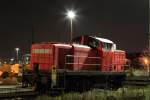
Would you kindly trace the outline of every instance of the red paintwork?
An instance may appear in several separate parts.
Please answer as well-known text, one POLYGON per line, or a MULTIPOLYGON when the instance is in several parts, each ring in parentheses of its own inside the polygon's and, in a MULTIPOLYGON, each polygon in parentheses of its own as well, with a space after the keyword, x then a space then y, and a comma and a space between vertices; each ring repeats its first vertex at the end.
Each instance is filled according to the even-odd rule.
POLYGON ((102 55, 102 62, 101 71, 105 72, 108 71, 112 71, 111 68, 112 62, 112 58, 113 56, 111 51, 103 51, 101 57, 102 55))
POLYGON ((125 59, 126 54, 125 56, 125 51, 117 50, 115 51, 114 51, 113 55, 112 64, 114 65, 112 69, 114 70, 112 71, 116 71, 120 72, 124 71, 124 68, 123 64, 124 66, 126 62, 125 61, 126 57, 125 59))
POLYGON ((71 52, 72 46, 67 44, 53 44, 54 46, 54 53, 53 51, 54 55, 53 53, 54 57, 54 64, 52 65, 55 65, 57 69, 65 69, 63 68, 68 67, 68 69, 72 69, 72 66, 68 65, 67 66, 65 65, 66 61, 66 55, 71 55, 71 52))
POLYGON ((81 44, 81 46, 73 45, 73 53, 74 57, 73 62, 74 63, 73 66, 73 70, 99 70, 100 65, 97 64, 100 64, 100 58, 98 54, 97 50, 93 49, 90 48, 85 46, 84 48, 81 44))
POLYGON ((76 39, 76 42, 77 40, 79 44, 71 44, 53 43, 47 43, 33 44, 31 48, 31 65, 30 69, 33 70, 34 68, 34 64, 37 63, 39 64, 39 68, 40 70, 49 71, 52 69, 52 66, 56 66, 57 69, 64 69, 76 71, 84 70, 93 71, 93 70, 105 72, 120 72, 124 71, 125 57, 125 52, 120 50, 105 50, 101 48, 103 48, 102 41, 97 41, 99 44, 97 48, 93 48, 89 46, 88 45, 92 38, 88 38, 87 36, 85 37, 81 37, 76 39))
POLYGON ((39 69, 42 70, 51 70, 51 65, 54 63, 53 58, 54 60, 53 54, 53 50, 54 48, 52 44, 50 43, 45 43, 47 44, 43 43, 41 44, 33 44, 31 48, 31 61, 30 59, 31 68, 29 69, 33 70, 34 68, 33 67, 35 63, 38 63, 39 65, 39 69))

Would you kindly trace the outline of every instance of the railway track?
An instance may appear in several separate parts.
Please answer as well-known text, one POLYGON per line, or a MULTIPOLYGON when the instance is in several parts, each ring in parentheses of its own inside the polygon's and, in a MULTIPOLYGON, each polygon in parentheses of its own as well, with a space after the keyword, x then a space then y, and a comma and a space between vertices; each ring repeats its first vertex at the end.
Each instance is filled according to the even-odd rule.
POLYGON ((145 86, 150 85, 150 77, 146 76, 135 76, 133 77, 128 77, 126 78, 124 83, 122 84, 126 85, 137 86, 145 86))
MULTIPOLYGON (((19 86, 8 85, 10 86, 5 85, 7 86, 0 86, 0 99, 10 98, 36 98, 39 94, 43 94, 42 93, 36 92, 33 91, 32 87, 24 88, 20 87, 22 86, 17 87, 19 86)), ((135 76, 133 77, 127 77, 124 82, 123 84, 127 86, 145 86, 150 85, 150 77, 142 76, 135 76)), ((53 90, 49 90, 48 92, 53 94, 51 91, 53 90)), ((58 93, 55 91, 57 93, 54 93, 54 95, 58 93)), ((30 100, 32 99, 28 99, 30 100)))
POLYGON ((4 86, 0 86, 0 100, 3 99, 10 100, 8 99, 12 100, 12 98, 17 99, 15 98, 20 98, 22 100, 22 99, 25 100, 23 99, 28 100, 32 100, 38 96, 39 95, 45 94, 49 95, 54 96, 60 95, 62 92, 62 91, 55 89, 47 90, 46 92, 40 91, 35 91, 37 92, 33 91, 32 87, 24 88, 11 85, 8 86, 8 85, 4 86))
POLYGON ((31 97, 29 98, 37 96, 38 93, 33 91, 32 88, 23 88, 11 85, 7 86, 7 85, 3 86, 0 86, 0 99, 4 99, 8 98, 6 99, 13 98, 24 98, 31 97))

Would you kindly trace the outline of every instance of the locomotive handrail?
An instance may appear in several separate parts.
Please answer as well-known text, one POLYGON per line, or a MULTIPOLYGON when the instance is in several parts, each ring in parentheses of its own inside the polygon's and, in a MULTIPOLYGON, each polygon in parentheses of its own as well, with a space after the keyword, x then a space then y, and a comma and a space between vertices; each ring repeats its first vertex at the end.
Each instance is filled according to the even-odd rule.
POLYGON ((69 65, 69 64, 73 64, 82 65, 94 65, 92 66, 97 65, 102 65, 100 64, 88 64, 76 63, 65 63, 69 65))
POLYGON ((80 57, 85 58, 83 57, 89 58, 93 58, 102 59, 99 57, 92 57, 82 56, 78 56, 70 55, 66 55, 66 57, 75 57, 79 58, 80 57))
POLYGON ((82 58, 95 59, 102 59, 99 57, 93 57, 81 56, 67 55, 65 57, 65 65, 77 65, 90 66, 98 66, 102 64, 98 63, 93 64, 91 63, 92 64, 86 63, 88 64, 79 63, 79 59, 82 58), (78 58, 78 63, 73 63, 73 61, 69 62, 67 62, 67 58, 74 58, 72 57, 78 58))
POLYGON ((102 65, 104 67, 102 68, 107 67, 106 71, 107 70, 113 71, 115 67, 115 71, 118 71, 119 70, 118 67, 115 66, 120 66, 122 70, 122 63, 118 63, 108 64, 101 64, 103 63, 99 60, 103 59, 99 57, 91 57, 76 55, 66 55, 65 58, 65 68, 66 70, 67 66, 73 67, 74 65, 75 69, 76 70, 80 70, 81 69, 82 71, 82 67, 85 66, 95 66, 95 68, 99 68, 97 67, 102 65), (91 60, 93 61, 94 59, 98 61, 90 62, 92 61, 91 60), (85 59, 86 62, 84 62, 85 59), (67 59, 70 58, 72 59, 67 59))

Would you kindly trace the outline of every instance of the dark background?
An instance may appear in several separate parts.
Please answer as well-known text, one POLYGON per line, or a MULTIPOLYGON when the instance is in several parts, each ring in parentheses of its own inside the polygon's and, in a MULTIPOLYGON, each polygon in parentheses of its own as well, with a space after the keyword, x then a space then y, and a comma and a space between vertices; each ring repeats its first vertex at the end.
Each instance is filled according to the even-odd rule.
POLYGON ((31 52, 29 50, 31 45, 32 39, 32 33, 34 33, 34 42, 57 41, 65 42, 69 41, 70 34, 70 24, 68 19, 67 19, 65 14, 68 9, 72 9, 76 11, 77 17, 73 22, 73 29, 74 37, 84 34, 88 34, 110 39, 116 43, 118 48, 124 50, 129 53, 130 52, 141 52, 147 47, 148 43, 148 0, 1 0, 0 3, 0 57, 4 59, 8 59, 15 56, 16 53, 14 49, 16 47, 20 47, 20 55, 31 52))

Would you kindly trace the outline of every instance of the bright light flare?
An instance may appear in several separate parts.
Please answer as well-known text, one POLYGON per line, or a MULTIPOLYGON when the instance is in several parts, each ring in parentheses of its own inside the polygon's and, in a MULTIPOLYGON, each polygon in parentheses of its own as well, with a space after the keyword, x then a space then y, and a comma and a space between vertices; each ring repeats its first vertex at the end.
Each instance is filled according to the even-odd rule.
POLYGON ((148 58, 144 58, 144 64, 148 65, 149 63, 148 58))
POLYGON ((68 18, 73 19, 76 17, 75 12, 71 10, 72 11, 68 11, 67 14, 68 18))
POLYGON ((14 61, 14 58, 11 58, 10 61, 14 61))
POLYGON ((17 51, 21 50, 19 48, 15 48, 16 52, 17 51))

